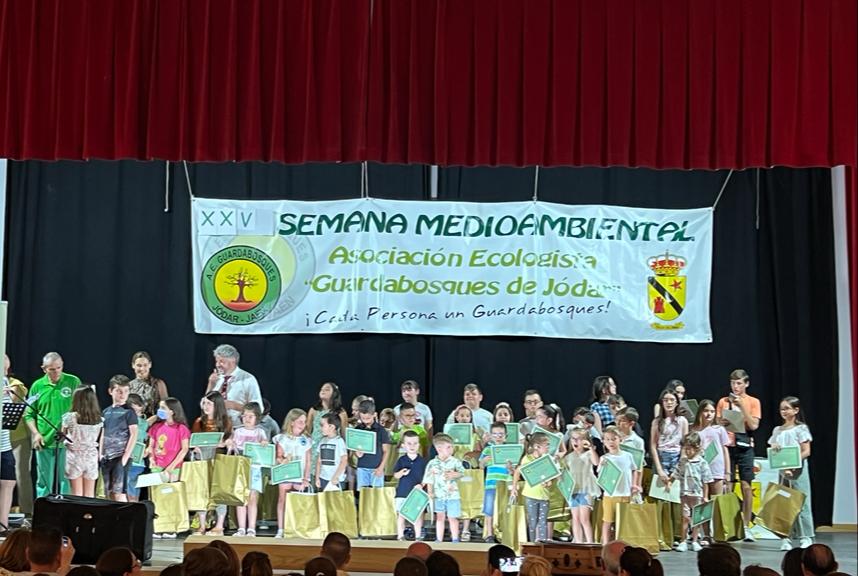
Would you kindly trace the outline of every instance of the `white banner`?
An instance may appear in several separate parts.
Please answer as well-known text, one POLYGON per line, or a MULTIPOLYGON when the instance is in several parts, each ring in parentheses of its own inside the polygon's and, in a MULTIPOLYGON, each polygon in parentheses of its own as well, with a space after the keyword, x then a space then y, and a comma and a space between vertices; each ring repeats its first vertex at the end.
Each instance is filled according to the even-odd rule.
POLYGON ((711 342, 709 315, 713 210, 667 210, 598 205, 565 205, 540 202, 491 203, 423 202, 366 199, 320 202, 215 200, 196 198, 193 203, 192 217, 195 330, 204 333, 255 334, 292 333, 380 332, 447 335, 505 335, 669 342, 711 342))

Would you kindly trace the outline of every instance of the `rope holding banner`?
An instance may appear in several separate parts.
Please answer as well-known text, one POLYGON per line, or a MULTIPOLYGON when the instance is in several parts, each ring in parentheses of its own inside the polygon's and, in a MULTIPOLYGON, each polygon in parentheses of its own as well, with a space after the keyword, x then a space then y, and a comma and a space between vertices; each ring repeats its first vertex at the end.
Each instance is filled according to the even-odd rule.
POLYGON ((533 195, 532 199, 534 202, 538 201, 538 193, 539 171, 539 165, 535 166, 534 182, 533 195))
POLYGON ((185 177, 188 190, 191 199, 194 199, 194 195, 193 193, 190 179, 187 164, 187 162, 183 160, 182 162, 183 164, 185 177))
POLYGON ((164 203, 164 212, 167 213, 169 212, 169 199, 170 177, 170 162, 171 161, 167 160, 165 166, 165 180, 164 203))
POLYGON ((735 169, 730 169, 725 179, 712 207, 713 211, 717 208, 717 205, 720 200, 731 177, 735 169))
POLYGON ((360 190, 361 198, 365 199, 369 199, 368 182, 368 164, 366 160, 361 163, 360 190))

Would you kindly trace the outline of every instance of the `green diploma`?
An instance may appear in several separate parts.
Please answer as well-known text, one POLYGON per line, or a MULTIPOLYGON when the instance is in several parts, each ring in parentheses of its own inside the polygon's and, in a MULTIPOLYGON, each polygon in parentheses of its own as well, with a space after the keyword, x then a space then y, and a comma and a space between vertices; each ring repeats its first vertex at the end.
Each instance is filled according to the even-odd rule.
POLYGON ((704 502, 696 506, 692 510, 692 518, 691 522, 692 526, 696 526, 710 522, 712 519, 714 511, 714 501, 707 502, 704 502))
POLYGON ((518 423, 505 423, 506 431, 506 444, 514 444, 519 443, 520 439, 520 429, 518 423))
POLYGON ((430 499, 427 493, 421 489, 415 487, 409 494, 401 506, 399 513, 409 522, 413 524, 418 520, 423 513, 429 503, 430 499))
POLYGON ((490 453, 492 464, 499 465, 504 465, 508 462, 511 462, 513 466, 518 465, 523 453, 523 447, 519 444, 499 444, 490 446, 490 453))
POLYGON ((603 459, 600 471, 597 480, 597 484, 604 490, 607 495, 611 496, 615 493, 616 488, 620 481, 622 473, 621 471, 611 460, 603 459))
POLYGON ((145 443, 141 442, 136 443, 132 452, 131 459, 134 464, 143 464, 143 457, 145 450, 145 443))
POLYGON ((721 448, 722 447, 715 442, 711 442, 707 446, 703 452, 703 456, 705 461, 710 465, 716 459, 721 448))
POLYGON ((473 437, 474 431, 472 423, 446 423, 444 427, 444 433, 452 437, 455 445, 471 446, 473 442, 473 437))
POLYGON ((272 467, 271 472, 271 484, 279 484, 288 482, 295 483, 299 483, 303 481, 302 463, 298 460, 292 461, 272 467))
POLYGON ((346 429, 346 446, 350 450, 363 452, 365 454, 376 454, 376 439, 377 435, 375 431, 353 428, 346 429))
POLYGON ((635 467, 638 470, 642 470, 644 465, 644 451, 636 448, 629 444, 620 444, 620 450, 627 453, 631 455, 634 461, 635 467))
POLYGON ((529 486, 533 487, 549 481, 559 476, 560 472, 552 457, 547 454, 521 467, 521 475, 525 480, 529 486))
POLYGON ((251 459, 251 464, 269 468, 274 466, 275 462, 275 446, 271 444, 264 445, 256 443, 246 443, 244 446, 244 450, 243 455, 251 459))
POLYGON ((192 447, 217 447, 222 441, 224 434, 220 432, 204 432, 202 433, 195 433, 191 434, 189 445, 192 447))
POLYGON ((774 470, 795 469, 802 468, 802 464, 800 450, 800 446, 786 446, 777 451, 770 448, 768 450, 769 467, 774 470))
POLYGON ((560 477, 557 485, 560 492, 566 501, 571 506, 572 502, 572 498, 575 488, 575 482, 568 470, 564 470, 560 477))
POLYGON ((549 454, 553 455, 556 454, 562 441, 563 436, 559 433, 554 433, 547 430, 536 425, 533 429, 533 433, 541 432, 547 435, 549 439, 549 454))

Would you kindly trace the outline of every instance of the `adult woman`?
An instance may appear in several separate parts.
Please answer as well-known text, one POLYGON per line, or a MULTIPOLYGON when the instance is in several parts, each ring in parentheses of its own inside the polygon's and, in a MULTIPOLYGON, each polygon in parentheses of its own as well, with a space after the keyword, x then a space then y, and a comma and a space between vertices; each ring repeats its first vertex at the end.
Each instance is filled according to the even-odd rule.
POLYGON ((136 377, 130 382, 130 393, 138 394, 143 400, 145 404, 144 414, 151 424, 157 420, 156 415, 160 401, 169 396, 166 384, 162 379, 155 377, 151 374, 152 361, 150 355, 144 351, 139 351, 132 354, 131 365, 136 377))

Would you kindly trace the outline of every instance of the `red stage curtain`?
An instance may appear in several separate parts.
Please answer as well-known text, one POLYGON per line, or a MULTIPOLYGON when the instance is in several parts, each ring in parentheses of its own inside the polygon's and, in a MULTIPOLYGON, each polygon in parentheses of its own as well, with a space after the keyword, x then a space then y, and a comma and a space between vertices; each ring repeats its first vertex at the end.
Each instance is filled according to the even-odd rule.
POLYGON ((395 163, 522 165, 613 165, 700 168, 788 165, 797 166, 851 164, 856 156, 858 77, 855 0, 721 0, 717 2, 678 0, 345 0, 122 0, 0 0, 0 156, 15 158, 138 158, 142 159, 322 161, 371 160, 395 163))

